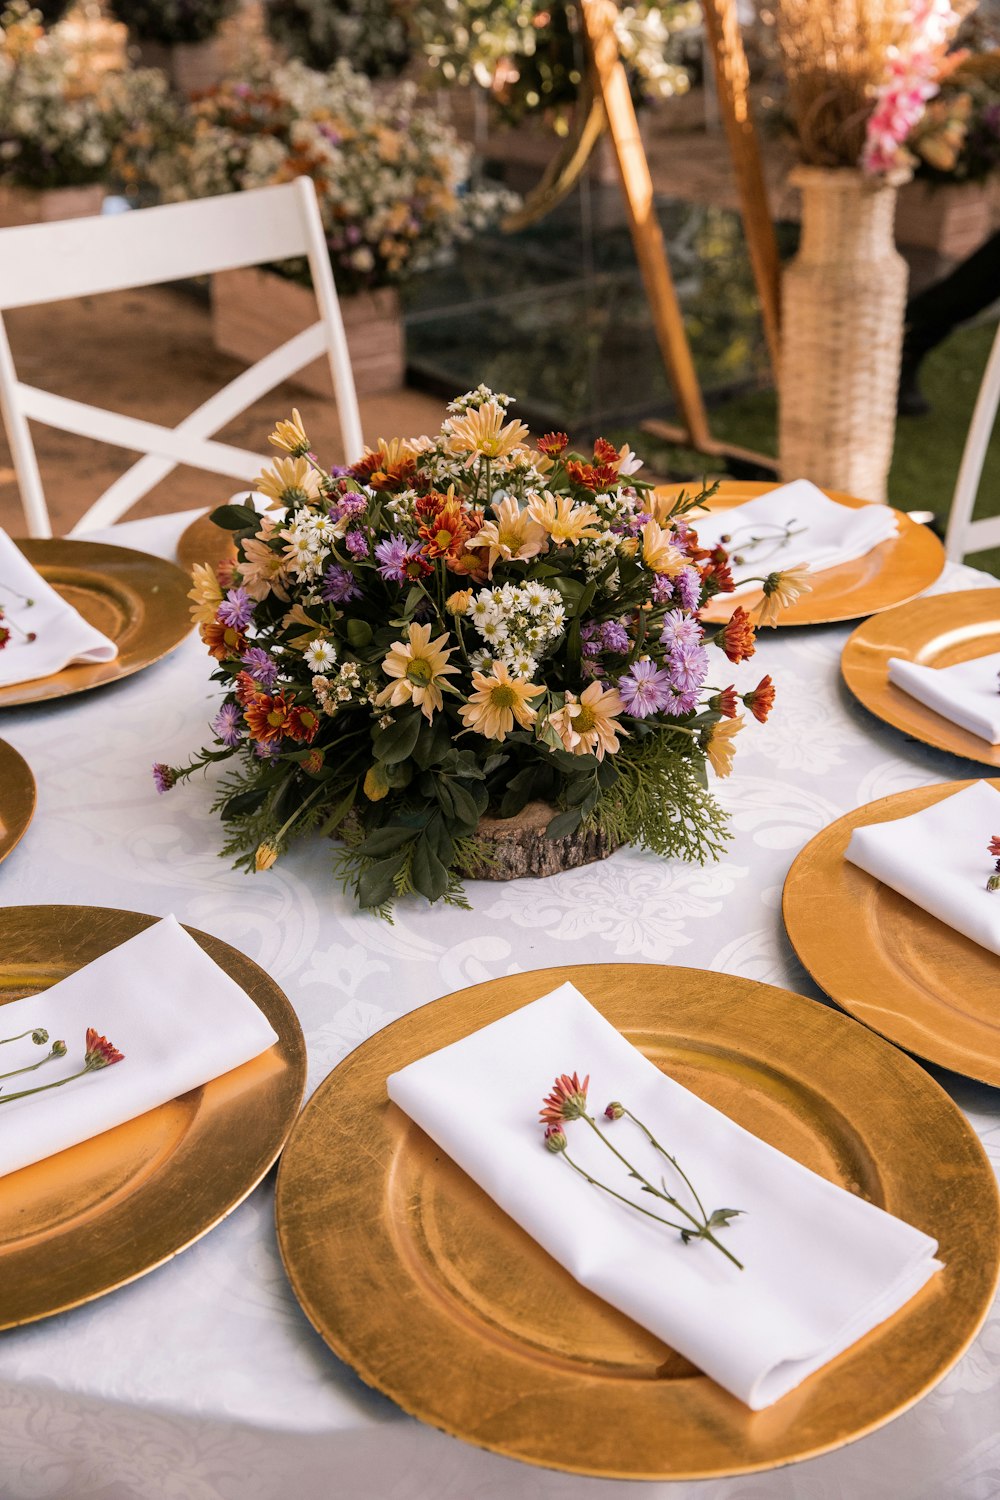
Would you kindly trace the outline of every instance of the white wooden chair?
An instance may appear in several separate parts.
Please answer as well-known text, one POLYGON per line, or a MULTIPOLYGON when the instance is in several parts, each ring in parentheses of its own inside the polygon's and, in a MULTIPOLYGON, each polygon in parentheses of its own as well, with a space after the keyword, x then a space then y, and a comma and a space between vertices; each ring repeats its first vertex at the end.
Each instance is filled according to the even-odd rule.
POLYGON ((249 483, 262 469, 262 456, 213 440, 216 432, 282 381, 325 352, 329 359, 344 449, 349 463, 362 455, 363 443, 354 381, 314 185, 303 176, 288 184, 117 215, 0 230, 0 403, 30 536, 50 537, 51 528, 28 419, 145 455, 116 480, 73 528, 72 535, 112 524, 180 463, 249 483), (320 319, 245 371, 172 429, 40 390, 18 381, 2 317, 4 310, 136 287, 304 256, 308 258, 320 319))
POLYGON ((967 554, 1000 545, 1000 515, 974 521, 972 517, 988 447, 993 431, 1000 402, 1000 327, 998 327, 976 402, 961 461, 946 534, 945 549, 950 560, 962 561, 967 554))

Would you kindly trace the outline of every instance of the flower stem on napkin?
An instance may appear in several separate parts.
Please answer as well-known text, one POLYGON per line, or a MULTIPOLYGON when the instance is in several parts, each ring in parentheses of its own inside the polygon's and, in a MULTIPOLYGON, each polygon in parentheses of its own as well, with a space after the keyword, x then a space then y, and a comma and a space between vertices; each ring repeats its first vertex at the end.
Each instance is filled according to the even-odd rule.
MULTIPOLYGON (((98 1033, 95 1028, 89 1027, 86 1032, 84 1066, 75 1073, 49 1083, 10 1094, 0 1093, 0 1104, 59 1087, 88 1073, 102 1070, 124 1060, 124 1055, 104 1036, 98 1033)), ((56 1041, 49 1056, 63 1056, 67 1051, 65 1043, 56 1041)), ((42 1062, 49 1060, 43 1057, 42 1062)))
POLYGON ((708 1215, 692 1183, 675 1158, 660 1143, 639 1119, 616 1100, 605 1108, 605 1116, 610 1123, 626 1116, 637 1125, 653 1148, 668 1161, 685 1183, 697 1206, 699 1217, 686 1208, 667 1188, 665 1180, 661 1177, 661 1187, 657 1188, 609 1141, 586 1108, 589 1073, 581 1083, 576 1072, 557 1077, 539 1115, 545 1127, 545 1144, 550 1151, 562 1155, 570 1167, 588 1182, 630 1208, 679 1232, 681 1240, 686 1244, 693 1239, 705 1239, 742 1271, 744 1265, 711 1234, 711 1229, 725 1227, 731 1219, 740 1215, 741 1210, 719 1209, 708 1215), (563 1123, 583 1120, 612 1154, 622 1163, 631 1178, 639 1183, 642 1191, 660 1199, 687 1219, 687 1226, 668 1219, 633 1201, 593 1176, 568 1155, 568 1143, 563 1123))

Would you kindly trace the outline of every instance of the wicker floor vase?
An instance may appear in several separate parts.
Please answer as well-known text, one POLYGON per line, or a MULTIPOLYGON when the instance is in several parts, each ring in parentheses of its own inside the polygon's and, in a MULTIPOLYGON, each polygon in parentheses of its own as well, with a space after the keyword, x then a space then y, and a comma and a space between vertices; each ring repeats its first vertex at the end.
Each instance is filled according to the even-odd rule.
POLYGON ((803 194, 802 239, 799 253, 785 271, 783 281, 783 339, 780 386, 779 447, 782 476, 788 480, 799 477, 873 501, 885 502, 895 429, 896 404, 908 273, 906 263, 895 249, 893 229, 897 185, 872 181, 854 170, 801 167, 790 178, 803 194))

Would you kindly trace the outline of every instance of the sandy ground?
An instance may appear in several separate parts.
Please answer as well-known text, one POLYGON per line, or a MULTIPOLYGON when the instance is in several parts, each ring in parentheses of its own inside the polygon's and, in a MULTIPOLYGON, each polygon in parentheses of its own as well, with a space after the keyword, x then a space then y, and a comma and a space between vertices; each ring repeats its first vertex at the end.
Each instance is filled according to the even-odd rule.
MULTIPOLYGON (((189 292, 168 286, 13 311, 5 317, 19 379, 63 395, 172 427, 242 370, 242 365, 212 348, 208 306, 189 292)), ((64 534, 137 455, 35 425, 32 431, 55 534, 64 534)), ((229 443, 266 455, 272 423, 298 405, 318 455, 324 462, 339 463, 342 453, 334 403, 282 385, 217 435, 229 443)), ((360 401, 365 440, 435 431, 444 415, 443 402, 410 389, 360 401)), ((129 512, 134 517, 221 503, 239 487, 237 482, 180 467, 129 512)), ((0 425, 0 526, 15 536, 26 530, 7 443, 0 425)))

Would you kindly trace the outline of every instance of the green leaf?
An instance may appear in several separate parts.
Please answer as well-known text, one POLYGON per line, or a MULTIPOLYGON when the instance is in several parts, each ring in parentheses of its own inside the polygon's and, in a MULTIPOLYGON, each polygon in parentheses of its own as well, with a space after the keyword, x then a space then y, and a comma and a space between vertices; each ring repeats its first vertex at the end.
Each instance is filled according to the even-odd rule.
POLYGON ((414 584, 408 591, 404 605, 403 612, 404 618, 408 618, 415 612, 421 601, 425 596, 424 590, 414 584))
POLYGON ((482 808, 476 796, 457 782, 450 782, 449 787, 454 810, 454 816, 458 823, 470 829, 475 827, 478 822, 481 812, 485 810, 488 799, 483 789, 476 787, 477 791, 482 792, 482 808))
POLYGON ((445 867, 450 867, 454 858, 454 841, 446 826, 440 813, 434 813, 431 818, 426 830, 425 835, 430 847, 445 867))
POLYGON ((565 787, 563 797, 569 807, 580 808, 594 792, 594 782, 592 777, 588 775, 574 778, 565 787))
POLYGON ((483 764, 482 768, 484 776, 489 777, 506 762, 507 756, 502 753, 496 753, 487 757, 483 764))
POLYGON ((541 767, 529 766, 518 772, 509 782, 500 805, 500 815, 505 818, 516 816, 527 804, 535 794, 536 788, 544 772, 541 767))
POLYGON ((452 743, 448 722, 440 715, 433 724, 423 723, 412 755, 418 767, 425 770, 443 760, 450 750, 452 743))
POLYGON ((413 774, 412 767, 408 761, 389 764, 383 763, 383 769, 387 785, 391 788, 397 790, 402 789, 409 785, 413 774))
POLYGON ((414 847, 410 870, 414 888, 430 901, 437 901, 448 889, 448 871, 430 845, 429 840, 425 837, 420 839, 414 847))
POLYGON ((360 855, 375 859, 381 859, 400 850, 417 836, 418 829, 395 826, 387 826, 375 830, 359 845, 357 851, 360 855))
POLYGON ((357 649, 362 649, 370 643, 373 637, 373 631, 371 625, 365 620, 356 617, 348 620, 346 628, 347 637, 351 645, 357 649))
POLYGON ((714 1210, 708 1220, 708 1227, 726 1227, 732 1219, 743 1214, 744 1211, 723 1208, 714 1210))
POLYGON ((545 830, 545 837, 554 839, 565 837, 575 832, 579 827, 582 821, 582 812, 576 808, 572 808, 558 814, 550 820, 545 830))
POLYGON ((451 819, 455 817, 455 807, 452 792, 451 784, 442 777, 437 777, 435 785, 435 793, 442 812, 446 818, 451 819))
POLYGON ((320 836, 326 836, 332 833, 343 821, 353 806, 356 798, 358 784, 357 779, 329 810, 324 820, 318 829, 320 836))
POLYGON ((619 778, 618 771, 610 757, 606 757, 598 766, 597 773, 598 782, 602 790, 609 790, 619 778))
POLYGON ((371 866, 361 874, 358 884, 358 897, 360 906, 368 908, 381 906, 392 900, 395 894, 394 878, 403 865, 404 856, 400 854, 383 860, 371 866))
POLYGON ((270 788, 266 786, 259 786, 236 794, 225 802, 221 809, 221 815, 225 819, 242 816, 258 809, 267 798, 270 788))
POLYGON ((260 522, 260 517, 255 509, 248 505, 230 503, 222 506, 213 511, 209 518, 213 524, 222 529, 236 532, 251 529, 256 531, 260 522))
POLYGON ((376 758, 386 764, 393 764, 409 757, 413 750, 421 728, 422 716, 419 712, 413 711, 397 719, 374 737, 373 748, 376 758))

